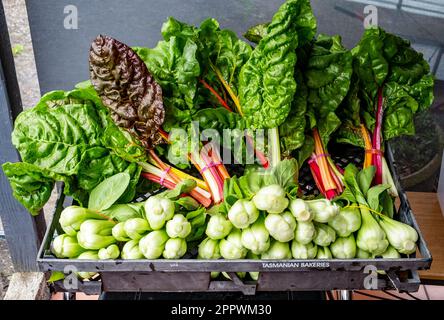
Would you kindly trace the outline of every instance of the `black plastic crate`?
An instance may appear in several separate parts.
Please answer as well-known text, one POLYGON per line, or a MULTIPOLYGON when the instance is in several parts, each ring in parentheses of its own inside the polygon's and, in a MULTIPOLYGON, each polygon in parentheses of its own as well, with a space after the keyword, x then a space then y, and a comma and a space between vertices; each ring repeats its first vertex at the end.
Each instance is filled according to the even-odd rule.
MULTIPOLYGON (((420 281, 417 270, 429 269, 432 261, 432 257, 416 221, 405 193, 402 189, 397 175, 394 169, 394 162, 391 150, 387 145, 386 158, 399 193, 400 206, 396 214, 397 219, 414 227, 419 234, 418 247, 418 254, 414 254, 397 259, 340 259, 318 260, 224 260, 204 260, 190 259, 168 260, 164 259, 150 260, 80 260, 55 258, 50 251, 50 243, 57 232, 59 216, 64 207, 72 203, 70 199, 65 199, 61 191, 51 222, 41 246, 37 259, 41 271, 63 271, 66 266, 73 266, 80 271, 100 272, 100 281, 84 281, 78 290, 98 293, 102 290, 109 292, 232 292, 239 291, 250 296, 258 291, 301 291, 324 290, 346 290, 365 289, 364 282, 369 273, 367 266, 374 266, 378 271, 378 279, 376 289, 395 289, 402 291, 414 292, 418 290, 420 281), (260 275, 257 281, 240 280, 234 272, 259 271, 260 275), (210 279, 210 273, 214 271, 224 271, 229 273, 233 280, 210 279)), ((340 149, 341 157, 331 155, 337 164, 344 167, 351 162, 359 165, 362 161, 360 155, 364 152, 359 149, 340 149)), ((317 191, 310 177, 309 169, 302 167, 300 173, 301 188, 305 194, 316 194, 317 191)), ((60 282, 56 287, 63 291, 60 282)))

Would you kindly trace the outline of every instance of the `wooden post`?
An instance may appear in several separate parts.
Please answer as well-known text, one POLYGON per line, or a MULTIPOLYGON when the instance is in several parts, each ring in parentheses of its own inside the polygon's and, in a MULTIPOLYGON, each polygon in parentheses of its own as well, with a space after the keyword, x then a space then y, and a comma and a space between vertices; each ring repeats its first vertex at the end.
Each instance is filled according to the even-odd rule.
POLYGON ((13 274, 6 294, 3 300, 50 300, 50 292, 46 282, 45 274, 40 272, 18 272, 13 274))
MULTIPOLYGON (((0 214, 4 229, 12 261, 16 272, 37 271, 36 259, 39 245, 40 244, 42 231, 45 227, 42 217, 37 219, 31 216, 23 206, 22 206, 14 199, 9 183, 2 170, 0 168, 0 199, 1 207, 0 214)), ((22 110, 20 93, 16 77, 14 64, 2 1, 0 1, 0 151, 0 164, 7 162, 15 162, 20 161, 20 157, 11 142, 10 138, 13 126, 13 122, 16 117, 22 110)))

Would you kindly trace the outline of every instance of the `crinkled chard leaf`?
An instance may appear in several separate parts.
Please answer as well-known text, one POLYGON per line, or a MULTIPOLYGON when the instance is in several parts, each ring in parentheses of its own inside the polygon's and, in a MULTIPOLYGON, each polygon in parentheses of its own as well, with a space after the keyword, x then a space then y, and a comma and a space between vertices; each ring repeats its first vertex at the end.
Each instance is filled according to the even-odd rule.
POLYGON ((197 45, 191 40, 184 41, 176 37, 172 37, 167 41, 160 41, 155 48, 135 48, 136 52, 143 60, 148 68, 153 74, 157 82, 161 85, 165 99, 166 117, 165 130, 170 130, 181 123, 191 121, 191 115, 194 109, 194 102, 198 78, 200 71, 199 63, 196 56, 197 52, 197 45))
POLYGON ((433 93, 434 81, 428 64, 424 59, 422 54, 415 51, 406 40, 386 32, 380 28, 372 28, 366 30, 358 45, 352 51, 354 58, 354 69, 360 81, 360 92, 362 104, 361 113, 368 128, 373 129, 375 120, 376 102, 379 88, 383 88, 384 106, 383 133, 384 138, 388 139, 405 134, 414 134, 413 116, 416 112, 425 110, 430 106, 433 100, 433 93))
MULTIPOLYGON (((221 76, 235 94, 237 93, 238 80, 241 67, 250 57, 252 49, 247 43, 241 40, 231 30, 221 30, 217 21, 212 18, 206 19, 198 26, 193 26, 170 17, 162 26, 162 35, 164 39, 154 49, 136 48, 136 51, 146 64, 162 87, 165 99, 166 115, 164 127, 167 131, 179 127, 188 129, 192 120, 200 121, 201 129, 210 128, 220 130, 220 134, 226 123, 230 129, 244 129, 243 121, 238 121, 239 115, 221 109, 211 110, 210 105, 219 106, 220 102, 216 99, 215 95, 197 80, 202 79, 221 96, 226 96, 225 90, 215 70, 219 71, 221 76), (216 123, 219 119, 222 123, 216 123)), ((169 146, 170 152, 179 149, 178 143, 174 141, 169 146)), ((235 107, 230 99, 226 99, 233 111, 235 107)))
POLYGON ((124 172, 128 173, 131 178, 129 186, 118 202, 129 202, 134 198, 140 174, 141 168, 137 165, 137 161, 146 161, 146 155, 143 147, 136 142, 129 133, 117 127, 107 113, 99 98, 90 84, 84 82, 71 92, 54 91, 44 95, 36 106, 22 113, 17 117, 12 135, 12 140, 15 146, 19 151, 24 162, 5 165, 4 170, 11 184, 16 198, 32 213, 37 213, 47 201, 55 181, 64 181, 64 194, 71 196, 82 205, 87 205, 90 191, 104 179, 117 173, 124 172))
POLYGON ((340 36, 331 36, 319 35, 317 39, 311 46, 307 48, 308 56, 308 62, 304 71, 305 78, 308 89, 308 113, 310 120, 310 127, 318 127, 322 141, 326 147, 332 133, 338 128, 341 122, 335 113, 336 110, 346 96, 349 90, 352 73, 352 57, 351 52, 345 49, 342 45, 340 36))
POLYGON ((34 215, 38 214, 41 209, 48 200, 51 195, 55 182, 54 179, 49 176, 50 174, 37 166, 30 164, 21 162, 19 163, 7 163, 3 164, 3 170, 11 185, 14 197, 29 211, 34 215))
MULTIPOLYGON (((304 4, 301 9, 301 13, 297 18, 296 22, 299 26, 297 30, 299 41, 299 47, 304 45, 312 40, 316 33, 316 28, 317 24, 316 19, 312 12, 311 7, 304 4)), ((267 33, 267 29, 270 24, 269 22, 260 24, 250 27, 244 35, 245 38, 252 42, 257 44, 265 37, 267 33)))
POLYGON ((245 123, 242 117, 237 113, 231 112, 222 107, 217 108, 210 108, 202 109, 197 112, 194 117, 195 121, 198 121, 201 129, 217 129, 220 133, 224 129, 238 129, 243 130, 245 127, 245 123))
MULTIPOLYGON (((118 200, 118 202, 123 203, 130 202, 135 197, 137 183, 138 183, 141 170, 141 167, 134 163, 126 161, 122 158, 111 152, 107 149, 103 147, 97 147, 88 149, 80 165, 77 175, 78 186, 81 190, 85 190, 86 195, 90 193, 105 177, 110 177, 118 173, 123 172, 129 174, 130 178, 129 184, 122 196, 118 200)), ((86 199, 81 202, 85 203, 86 199)))
MULTIPOLYGON (((45 102, 46 107, 39 102, 39 107, 24 111, 17 117, 12 135, 12 142, 19 152, 23 161, 30 163, 59 174, 72 175, 78 173, 78 167, 86 150, 100 144, 100 137, 103 130, 102 123, 102 116, 105 116, 104 111, 96 108, 89 100, 82 101, 71 98, 72 93, 64 93, 63 98, 56 100, 49 100, 45 102)), ((58 92, 47 94, 52 96, 58 92)))
POLYGON ((301 72, 298 68, 295 71, 295 77, 297 85, 297 90, 291 105, 291 108, 288 116, 285 121, 279 128, 279 133, 281 141, 281 148, 283 156, 290 156, 291 152, 299 148, 304 144, 306 123, 305 115, 307 107, 307 99, 308 91, 301 72))
POLYGON ((158 130, 164 121, 165 112, 163 105, 162 90, 138 55, 128 46, 110 37, 99 35, 92 43, 89 56, 91 81, 102 100, 103 104, 110 109, 111 116, 117 125, 126 129, 137 137, 147 149, 161 142, 158 130))
POLYGON ((362 136, 361 127, 357 126, 352 125, 346 118, 345 122, 344 119, 341 125, 335 134, 337 143, 341 143, 350 144, 358 147, 365 148, 365 144, 362 136))
POLYGON ((140 55, 161 85, 164 91, 166 110, 166 118, 167 126, 171 123, 177 125, 178 123, 187 125, 191 121, 193 113, 202 108, 207 108, 209 102, 217 106, 219 104, 212 93, 198 82, 199 77, 204 80, 222 96, 224 89, 211 65, 218 69, 223 78, 235 93, 237 92, 237 85, 240 69, 250 56, 252 51, 251 47, 245 42, 239 39, 234 32, 227 30, 221 30, 216 19, 210 18, 204 20, 198 28, 170 17, 162 26, 162 34, 165 41, 160 41, 155 49, 137 48, 136 52, 140 55), (171 50, 158 50, 163 46, 169 46, 171 50), (167 58, 170 53, 175 53, 174 57, 167 58), (184 72, 183 66, 187 67, 188 72, 184 72), (170 63, 158 63, 166 60, 170 63), (156 51, 154 56, 152 50, 156 51))
POLYGON ((353 74, 351 80, 350 89, 346 96, 338 108, 337 113, 342 122, 341 126, 335 134, 337 142, 342 143, 349 144, 364 148, 365 146, 361 130, 361 101, 359 91, 359 81, 355 74, 353 74))
POLYGON ((265 36, 267 32, 267 28, 269 24, 270 23, 262 23, 249 28, 245 34, 244 35, 245 38, 254 43, 259 43, 261 39, 265 36))
POLYGON ((336 109, 348 93, 352 71, 352 54, 341 45, 341 36, 335 36, 331 37, 323 35, 319 35, 312 47, 311 50, 307 68, 304 73, 309 91, 308 101, 309 107, 314 109, 316 114, 321 117, 336 109))
POLYGON ((294 70, 296 62, 296 49, 298 45, 298 33, 302 34, 301 38, 311 35, 313 36, 317 26, 308 0, 291 0, 283 3, 267 28, 267 33, 254 50, 249 60, 241 69, 239 80, 239 97, 244 115, 249 125, 254 128, 275 128, 282 124, 290 112, 291 105, 296 89, 296 83, 294 77, 294 70))

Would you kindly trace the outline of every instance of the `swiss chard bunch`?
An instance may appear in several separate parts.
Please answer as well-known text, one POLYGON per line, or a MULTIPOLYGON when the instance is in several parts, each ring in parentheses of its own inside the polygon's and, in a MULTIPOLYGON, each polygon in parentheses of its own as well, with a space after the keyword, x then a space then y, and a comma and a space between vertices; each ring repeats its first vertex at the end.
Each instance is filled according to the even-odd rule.
POLYGON ((346 96, 349 90, 352 73, 352 54, 342 46, 340 36, 331 36, 319 35, 315 41, 299 50, 306 61, 300 63, 307 90, 307 113, 308 119, 306 129, 312 132, 313 139, 308 139, 299 152, 300 158, 312 154, 309 162, 310 168, 318 189, 329 199, 341 193, 343 189, 342 174, 333 162, 327 152, 327 146, 332 134, 337 130, 342 122, 336 113, 338 107, 346 96))
POLYGON ((305 49, 307 52, 308 60, 303 72, 308 90, 308 111, 309 125, 311 129, 317 127, 323 144, 326 148, 331 135, 339 126, 341 121, 336 114, 336 110, 349 91, 351 75, 352 75, 352 56, 350 52, 344 48, 341 42, 341 37, 337 35, 332 37, 320 34, 312 45, 305 49))
POLYGON ((379 27, 366 30, 359 43, 352 51, 354 62, 354 71, 356 75, 358 89, 353 89, 350 103, 346 107, 356 110, 357 104, 360 100, 360 113, 367 129, 372 131, 371 143, 367 133, 363 132, 363 139, 366 143, 366 148, 371 148, 368 153, 370 160, 366 162, 373 164, 376 168, 375 183, 383 183, 389 175, 385 172, 387 168, 381 153, 383 139, 388 140, 404 134, 411 135, 415 132, 413 118, 415 113, 425 110, 430 106, 433 100, 433 90, 434 82, 433 77, 430 73, 430 67, 421 54, 415 51, 406 40, 386 32, 379 27))

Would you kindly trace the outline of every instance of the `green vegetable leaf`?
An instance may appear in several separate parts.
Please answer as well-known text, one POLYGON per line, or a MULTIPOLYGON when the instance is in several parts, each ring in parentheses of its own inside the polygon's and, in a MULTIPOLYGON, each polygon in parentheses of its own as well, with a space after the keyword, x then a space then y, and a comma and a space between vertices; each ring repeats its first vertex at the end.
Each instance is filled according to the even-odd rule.
POLYGON ((175 121, 184 119, 176 118, 176 110, 194 110, 194 102, 196 91, 198 78, 201 71, 197 55, 198 45, 190 39, 185 40, 172 36, 166 41, 160 41, 155 48, 132 48, 145 63, 147 67, 154 76, 157 82, 161 85, 163 94, 165 98, 166 118, 165 129, 169 130, 176 124, 175 121))
POLYGON ((305 138, 305 133, 306 121, 305 117, 307 106, 307 101, 308 91, 301 72, 298 68, 295 72, 295 77, 297 85, 297 90, 291 105, 291 108, 288 116, 284 122, 279 126, 279 135, 281 142, 281 149, 283 156, 290 156, 291 152, 299 148, 304 144, 305 138))
POLYGON ((333 112, 329 112, 329 113, 318 119, 317 125, 320 137, 324 146, 327 146, 328 143, 332 134, 338 129, 341 124, 341 121, 337 115, 333 112))
POLYGON ((341 43, 341 37, 337 35, 332 37, 320 34, 310 49, 308 64, 305 72, 306 82, 309 89, 308 103, 310 108, 313 108, 318 115, 322 116, 336 109, 348 93, 352 71, 352 57, 351 52, 345 49, 341 43))
POLYGON ((289 0, 282 5, 274 16, 267 28, 267 34, 258 44, 247 63, 242 67, 239 78, 239 96, 243 113, 249 126, 256 128, 275 128, 282 124, 290 112, 291 103, 296 90, 296 83, 294 77, 294 70, 296 62, 296 49, 298 45, 298 32, 311 34, 316 27, 309 1, 305 0, 289 0))
POLYGON ((427 109, 433 101, 433 91, 434 83, 433 76, 429 74, 430 68, 428 64, 424 59, 422 54, 415 51, 406 40, 386 32, 380 28, 372 28, 366 30, 358 45, 352 51, 354 58, 354 69, 359 79, 361 90, 362 102, 361 111, 367 127, 372 130, 374 125, 374 115, 378 89, 383 87, 384 104, 383 135, 386 140, 405 134, 414 135, 413 115, 417 112, 427 109))
MULTIPOLYGON (((306 3, 301 3, 301 11, 298 17, 296 22, 298 25, 297 31, 300 45, 303 45, 312 40, 316 33, 317 24, 316 19, 312 12, 310 5, 306 3)), ((263 23, 252 27, 244 34, 245 38, 255 43, 259 43, 261 39, 265 37, 267 33, 267 29, 270 23, 263 23)))
POLYGON ((92 102, 96 105, 102 107, 104 107, 101 99, 92 85, 90 80, 86 80, 75 85, 76 90, 71 94, 80 99, 87 100, 93 101, 92 102))
MULTIPOLYGON (((252 51, 251 47, 246 43, 238 38, 235 33, 229 30, 220 30, 214 38, 214 46, 209 55, 209 59, 214 67, 218 70, 224 79, 236 95, 238 86, 239 75, 241 68, 248 60, 251 55, 252 51)), ((210 68, 205 78, 206 78, 211 85, 216 88, 221 85, 212 68, 210 68)), ((206 48, 211 39, 205 39, 202 41, 206 48)), ((236 107, 232 106, 233 110, 236 107)))
POLYGON ((293 159, 285 159, 279 162, 273 169, 273 175, 275 179, 276 183, 283 187, 287 191, 294 191, 293 189, 298 186, 298 180, 299 168, 298 163, 296 159, 292 158, 293 159))
POLYGON ((382 204, 382 208, 384 209, 381 211, 389 217, 393 219, 394 213, 394 204, 393 199, 389 193, 390 192, 383 192, 380 197, 380 201, 382 204))
POLYGON ((125 172, 129 174, 130 178, 130 182, 126 191, 119 200, 119 202, 130 202, 134 197, 135 193, 135 189, 139 179, 141 168, 135 163, 130 163, 115 155, 105 148, 101 147, 94 147, 86 151, 80 164, 77 176, 77 187, 89 193, 104 179, 120 172, 125 172))
POLYGON ((51 173, 34 165, 22 162, 16 163, 9 163, 9 162, 2 165, 4 173, 9 180, 13 192, 13 196, 28 210, 34 215, 38 214, 50 197, 54 186, 55 180, 51 177, 51 173))
POLYGON ((50 276, 48 280, 46 281, 49 283, 53 283, 57 281, 59 281, 65 279, 65 274, 63 272, 59 271, 52 271, 50 276))
POLYGON ((262 187, 266 185, 266 181, 270 173, 269 171, 265 170, 261 167, 255 166, 247 166, 243 176, 239 178, 239 184, 246 199, 250 200, 262 187))
POLYGON ((198 209, 200 206, 200 205, 194 198, 187 196, 185 197, 181 197, 174 202, 180 207, 182 207, 186 210, 190 211, 198 209))
POLYGON ((72 92, 67 92, 64 100, 58 100, 59 103, 68 103, 57 107, 46 107, 40 106, 23 112, 17 117, 12 135, 12 141, 24 161, 54 172, 60 174, 72 175, 77 173, 78 169, 86 150, 100 144, 100 136, 103 129, 101 119, 103 110, 98 109, 89 101, 74 102, 71 98, 72 92))
POLYGON ((238 129, 243 130, 245 127, 245 123, 242 117, 237 113, 231 112, 226 109, 222 107, 217 108, 208 108, 197 111, 193 117, 194 121, 198 121, 201 129, 215 129, 221 132, 224 129, 238 129))
MULTIPOLYGON (((361 100, 359 94, 359 80, 354 73, 352 77, 349 91, 339 107, 338 108, 337 113, 342 122, 341 126, 336 133, 336 141, 340 143, 350 144, 364 149, 365 145, 360 127, 361 123, 361 100)), ((363 118, 365 118, 363 113, 363 118)))
MULTIPOLYGON (((208 103, 219 104, 212 93, 207 88, 198 85, 198 78, 205 80, 215 91, 222 95, 225 90, 215 72, 216 68, 235 94, 237 90, 237 85, 240 68, 248 59, 252 50, 248 44, 237 38, 236 34, 229 30, 221 30, 217 21, 211 18, 204 20, 198 28, 170 17, 162 26, 162 34, 164 38, 155 49, 135 48, 136 52, 140 55, 161 85, 164 92, 166 111, 166 122, 163 127, 168 131, 179 124, 185 127, 194 119, 194 114, 197 110, 208 107, 208 103), (183 72, 184 67, 187 72, 183 72)), ((233 104, 227 100, 227 104, 233 104)))
POLYGON ((202 207, 194 211, 189 212, 186 216, 186 219, 191 223, 192 229, 191 233, 186 239, 188 242, 200 240, 204 235, 206 228, 206 209, 202 207))
POLYGON ((346 188, 341 195, 337 197, 333 200, 338 201, 344 200, 347 204, 351 204, 356 202, 356 199, 353 193, 350 189, 351 188, 346 188))
POLYGON ((107 215, 107 216, 120 222, 123 222, 133 218, 143 218, 143 216, 141 212, 141 210, 137 210, 137 208, 133 207, 133 204, 115 204, 103 211, 103 214, 107 215))
POLYGON ((131 134, 117 126, 109 119, 106 125, 106 127, 101 138, 101 144, 108 149, 121 158, 129 162, 143 162, 147 161, 146 151, 141 145, 131 134))
MULTIPOLYGON (((146 154, 144 148, 134 140, 130 134, 117 127, 107 113, 94 89, 89 82, 84 82, 77 85, 75 90, 67 92, 61 91, 54 91, 44 95, 35 107, 20 114, 16 121, 12 139, 20 153, 24 162, 15 166, 29 167, 32 178, 32 183, 26 182, 27 186, 17 187, 16 195, 20 194, 19 199, 31 212, 36 213, 42 208, 48 196, 46 189, 56 181, 61 181, 65 182, 64 193, 72 197, 82 205, 86 206, 90 192, 104 179, 120 172, 127 172, 131 178, 130 184, 126 191, 118 201, 123 202, 129 202, 135 197, 135 190, 139 180, 140 169, 136 162, 141 161, 146 161, 146 154), (41 183, 42 189, 34 187, 41 183), (31 198, 30 186, 34 193, 31 198)), ((17 184, 12 176, 10 180, 12 185, 17 184)))
POLYGON ((188 193, 193 190, 196 186, 196 182, 194 180, 190 179, 185 179, 178 183, 174 189, 165 191, 159 194, 159 196, 173 200, 177 200, 180 196, 181 194, 188 193))
POLYGON ((299 164, 303 164, 312 154, 314 151, 314 140, 312 136, 306 134, 305 138, 304 143, 298 151, 297 155, 297 159, 299 164))
POLYGON ((244 194, 243 190, 240 185, 239 180, 235 175, 234 177, 225 180, 224 182, 224 200, 226 199, 226 203, 230 206, 232 206, 237 200, 242 199, 244 198, 244 194), (225 192, 225 185, 226 185, 227 187, 225 192), (225 184, 225 181, 228 182, 225 184), (225 197, 226 194, 226 198, 225 197))
POLYGON ((94 188, 91 192, 89 199, 88 205, 88 209, 100 211, 108 209, 110 207, 120 198, 127 188, 130 182, 130 174, 123 172, 114 175, 104 180, 94 188))
MULTIPOLYGON (((350 122, 346 120, 345 121, 343 120, 341 125, 335 134, 336 136, 336 140, 339 144, 340 143, 350 144, 358 147, 365 148, 365 144, 362 135, 360 127, 356 127, 350 124, 350 122)), ((343 119, 345 118, 340 118, 343 119)))
POLYGON ((267 30, 269 23, 262 23, 251 27, 244 33, 244 37, 254 43, 259 43, 262 39, 264 37, 267 35, 267 30))
POLYGON ((352 57, 351 52, 345 49, 341 43, 341 37, 336 35, 331 37, 321 34, 314 43, 310 46, 305 47, 303 51, 307 54, 307 63, 303 66, 303 70, 308 91, 308 115, 311 128, 317 126, 324 146, 327 146, 329 140, 332 133, 338 129, 341 124, 341 121, 335 112, 348 93, 352 74, 352 57))
MULTIPOLYGON (((367 206, 368 205, 363 193, 360 188, 357 178, 359 170, 358 169, 354 164, 348 164, 344 171, 344 182, 347 191, 351 193, 354 197, 357 203, 361 205, 367 206)), ((351 199, 351 195, 347 195, 347 197, 351 199)))
POLYGON ((382 185, 378 185, 371 187, 368 191, 367 196, 367 200, 368 204, 371 209, 376 211, 380 211, 380 203, 379 198, 382 193, 390 188, 390 184, 380 184, 382 185))
POLYGON ((357 174, 357 181, 360 188, 365 197, 366 195, 367 197, 367 193, 372 183, 373 179, 375 175, 376 169, 373 165, 363 169, 357 174))
POLYGON ((244 35, 245 38, 254 43, 259 43, 262 38, 265 37, 269 23, 262 23, 264 24, 259 24, 249 28, 245 34, 244 35))

